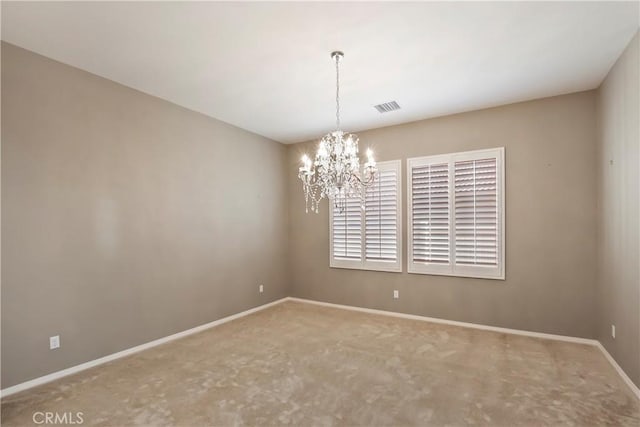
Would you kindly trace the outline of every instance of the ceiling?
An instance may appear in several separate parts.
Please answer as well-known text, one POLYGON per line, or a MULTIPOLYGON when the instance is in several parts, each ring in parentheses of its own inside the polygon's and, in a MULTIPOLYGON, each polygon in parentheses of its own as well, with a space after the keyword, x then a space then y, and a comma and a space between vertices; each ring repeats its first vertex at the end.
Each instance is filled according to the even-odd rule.
POLYGON ((598 87, 639 26, 639 2, 445 2, 411 3, 389 2, 324 3, 247 2, 239 3, 177 2, 2 2, 2 39, 19 46, 284 143, 290 143, 317 138, 335 126, 335 74, 330 52, 339 48, 346 53, 341 69, 342 125, 345 130, 356 131, 598 87), (395 100, 402 109, 380 115, 372 105, 395 100))

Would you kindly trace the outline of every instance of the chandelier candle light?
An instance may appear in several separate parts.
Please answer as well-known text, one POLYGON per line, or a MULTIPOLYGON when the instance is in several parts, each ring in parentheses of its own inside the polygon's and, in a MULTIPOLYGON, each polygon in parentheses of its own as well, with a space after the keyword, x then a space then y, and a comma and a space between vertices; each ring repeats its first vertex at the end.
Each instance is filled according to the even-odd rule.
POLYGON ((336 130, 325 135, 320 141, 314 162, 305 154, 302 158, 302 165, 299 169, 298 175, 302 182, 305 198, 306 212, 309 212, 309 202, 312 210, 318 213, 319 202, 325 197, 333 201, 335 207, 343 213, 348 198, 359 198, 364 209, 364 203, 366 187, 371 186, 374 182, 377 171, 376 163, 371 150, 367 149, 367 160, 361 173, 360 168, 358 140, 357 135, 343 132, 340 128, 339 68, 339 64, 344 55, 341 51, 335 51, 330 54, 336 65, 336 130))

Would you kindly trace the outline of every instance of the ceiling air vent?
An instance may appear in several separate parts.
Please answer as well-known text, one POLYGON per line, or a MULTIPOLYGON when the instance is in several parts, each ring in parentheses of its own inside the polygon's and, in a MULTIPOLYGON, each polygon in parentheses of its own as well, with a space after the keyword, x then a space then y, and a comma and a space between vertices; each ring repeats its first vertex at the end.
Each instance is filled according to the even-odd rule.
POLYGON ((384 113, 394 111, 400 109, 400 108, 399 104, 395 101, 391 101, 391 102, 384 103, 376 105, 373 107, 380 113, 384 113))

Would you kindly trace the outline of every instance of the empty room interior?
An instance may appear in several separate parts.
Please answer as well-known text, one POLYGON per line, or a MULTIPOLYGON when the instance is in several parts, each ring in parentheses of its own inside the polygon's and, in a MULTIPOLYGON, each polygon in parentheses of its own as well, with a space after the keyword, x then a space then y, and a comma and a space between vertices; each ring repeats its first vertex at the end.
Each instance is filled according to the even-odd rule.
POLYGON ((5 426, 60 425, 136 426, 640 426, 640 1, 573 2, 41 2, 1 1, 1 424, 5 426))

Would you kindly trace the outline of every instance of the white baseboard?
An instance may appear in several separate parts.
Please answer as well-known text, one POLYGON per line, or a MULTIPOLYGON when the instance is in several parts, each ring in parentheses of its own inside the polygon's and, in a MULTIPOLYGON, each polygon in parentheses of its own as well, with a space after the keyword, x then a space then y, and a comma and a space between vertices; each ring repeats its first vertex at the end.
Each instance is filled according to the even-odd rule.
POLYGON ((551 334, 535 332, 471 323, 409 314, 345 305, 322 302, 293 297, 288 297, 289 300, 324 306, 382 315, 429 322, 470 328, 490 331, 518 335, 547 339, 576 343, 591 345, 598 345, 598 341, 591 339, 551 334))
POLYGON ((470 328, 497 332, 553 340, 596 346, 601 350, 606 358, 630 388, 633 394, 640 399, 640 390, 631 380, 599 341, 591 339, 535 332, 477 324, 409 314, 344 305, 317 301, 293 297, 288 297, 287 300, 317 305, 367 313, 429 322, 470 328))
POLYGON ((197 333, 265 309, 285 301, 289 298, 286 297, 281 299, 235 314, 177 333, 149 342, 124 350, 62 370, 58 371, 0 390, 0 396, 4 397, 50 382, 85 370, 90 368, 152 348, 165 343, 197 333))
POLYGON ((610 363, 622 378, 624 382, 628 385, 631 390, 640 401, 640 390, 628 376, 615 360, 601 343, 602 342, 598 342, 597 347, 601 350, 605 357, 610 363))

